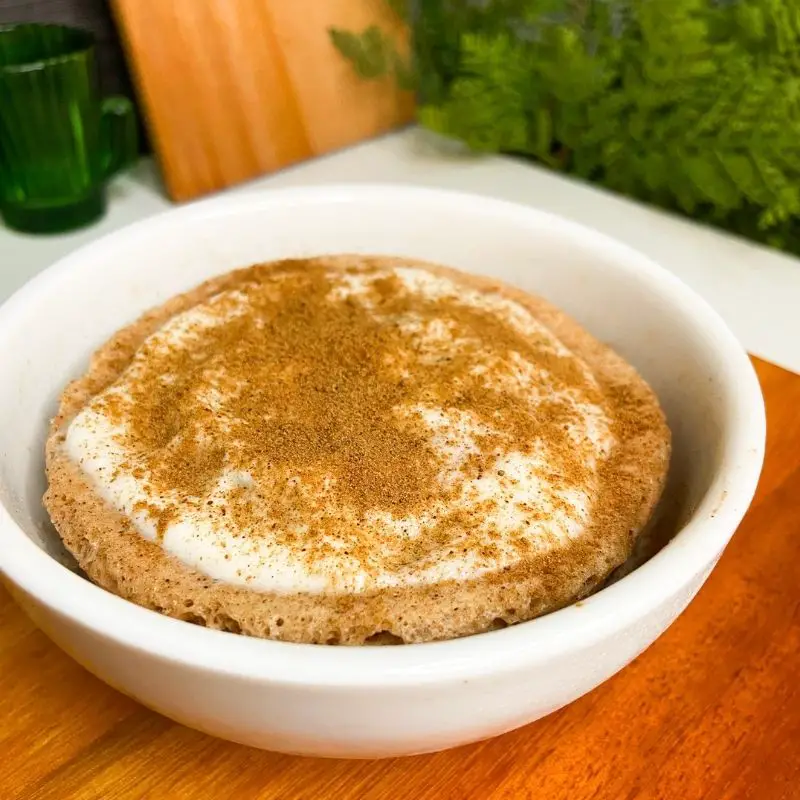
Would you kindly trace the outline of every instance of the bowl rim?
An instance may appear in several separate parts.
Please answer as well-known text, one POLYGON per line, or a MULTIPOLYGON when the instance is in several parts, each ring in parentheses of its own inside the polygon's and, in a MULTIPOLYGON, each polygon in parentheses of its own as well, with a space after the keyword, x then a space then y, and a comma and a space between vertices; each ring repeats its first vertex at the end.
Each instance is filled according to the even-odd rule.
POLYGON ((693 320, 714 343, 731 424, 726 435, 719 469, 704 497, 677 536, 645 564, 588 599, 545 616, 499 630, 457 639, 395 647, 333 647, 258 639, 199 627, 153 612, 105 591, 56 561, 29 538, 0 503, 0 572, 25 594, 63 618, 107 640, 165 661, 241 679, 281 684, 356 688, 399 686, 486 678, 547 661, 557 655, 576 654, 625 629, 680 592, 694 577, 710 571, 744 515, 754 495, 764 457, 766 425, 763 399, 754 368, 739 342, 716 311, 674 275, 638 251, 598 231, 533 207, 472 193, 394 184, 361 183, 269 189, 220 196, 154 215, 84 245, 32 278, 0 307, 0 353, 21 312, 45 290, 51 290, 84 262, 183 220, 224 216, 287 203, 303 205, 428 200, 483 213, 536 221, 568 237, 579 239, 632 273, 693 320))

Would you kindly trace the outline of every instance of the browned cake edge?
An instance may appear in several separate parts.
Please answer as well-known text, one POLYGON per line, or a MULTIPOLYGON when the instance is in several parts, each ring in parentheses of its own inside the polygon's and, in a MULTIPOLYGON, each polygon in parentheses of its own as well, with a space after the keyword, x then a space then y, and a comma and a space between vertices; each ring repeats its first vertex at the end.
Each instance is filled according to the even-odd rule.
POLYGON ((591 367, 617 421, 616 432, 619 442, 606 466, 606 505, 593 515, 594 524, 581 538, 555 552, 540 553, 511 568, 466 581, 451 580, 430 586, 402 587, 355 595, 287 594, 254 591, 215 580, 189 568, 137 533, 131 521, 104 502, 63 448, 68 423, 95 396, 120 376, 143 341, 172 317, 237 284, 264 274, 272 265, 257 265, 216 277, 150 311, 115 335, 93 355, 87 373, 67 386, 51 426, 45 454, 49 486, 43 501, 64 543, 92 581, 115 594, 157 612, 208 627, 267 638, 304 643, 361 644, 394 638, 408 643, 453 638, 527 620, 569 604, 592 592, 611 572, 628 558, 663 489, 670 456, 670 432, 654 393, 631 365, 548 302, 496 281, 413 259, 342 254, 313 260, 331 268, 416 266, 479 290, 500 293, 524 306, 591 367))

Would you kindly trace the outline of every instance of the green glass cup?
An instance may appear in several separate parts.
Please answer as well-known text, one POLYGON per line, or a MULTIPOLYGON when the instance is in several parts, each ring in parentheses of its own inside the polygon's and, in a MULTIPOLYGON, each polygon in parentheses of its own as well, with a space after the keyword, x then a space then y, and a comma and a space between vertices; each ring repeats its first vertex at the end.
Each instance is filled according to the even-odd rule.
POLYGON ((67 231, 87 224, 104 214, 106 180, 137 158, 137 127, 132 103, 124 97, 99 98, 95 62, 94 37, 88 31, 56 25, 21 24, 0 27, 0 211, 8 226, 18 230, 39 233, 67 231))

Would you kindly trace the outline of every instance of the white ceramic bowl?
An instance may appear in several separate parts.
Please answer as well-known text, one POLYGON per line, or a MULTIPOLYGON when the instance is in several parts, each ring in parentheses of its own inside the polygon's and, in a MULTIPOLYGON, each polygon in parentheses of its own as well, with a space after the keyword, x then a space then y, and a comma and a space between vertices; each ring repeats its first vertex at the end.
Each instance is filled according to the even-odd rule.
POLYGON ((361 186, 283 190, 215 199, 149 219, 80 249, 30 282, 0 309, 0 566, 14 594, 38 625, 60 646, 100 678, 157 711, 200 730, 259 747, 326 756, 385 756, 435 750, 498 734, 541 717, 579 697, 619 670, 657 638, 685 607, 710 573, 750 503, 762 464, 765 428, 763 403, 756 377, 744 352, 717 315, 678 280, 640 254, 593 231, 533 209, 476 196, 403 187, 361 186), (674 539, 646 564, 583 603, 533 621, 486 634, 433 644, 356 648, 287 644, 217 632, 161 616, 105 592, 73 572, 41 505, 45 430, 64 384, 84 370, 90 352, 140 312, 217 273, 257 261, 332 252, 405 254, 500 278, 553 300, 634 363, 659 394, 674 435, 673 481, 668 491, 681 519, 674 539))

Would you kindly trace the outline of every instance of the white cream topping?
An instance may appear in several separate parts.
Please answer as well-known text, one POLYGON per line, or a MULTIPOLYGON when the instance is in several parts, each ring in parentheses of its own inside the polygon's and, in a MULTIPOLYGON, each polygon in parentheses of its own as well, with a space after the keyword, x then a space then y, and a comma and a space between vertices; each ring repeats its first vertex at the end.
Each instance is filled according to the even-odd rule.
MULTIPOLYGON (((465 479, 461 469, 468 458, 479 450, 477 439, 487 426, 471 412, 420 405, 394 409, 399 416, 416 415, 428 429, 431 444, 443 455, 440 486, 455 490, 447 500, 434 501, 424 512, 399 518, 386 511, 372 511, 360 520, 353 509, 328 503, 325 486, 307 487, 297 478, 291 488, 316 502, 315 518, 292 523, 300 535, 321 518, 335 516, 339 525, 373 535, 374 548, 366 565, 347 550, 346 539, 330 538, 330 552, 312 564, 284 541, 286 537, 270 536, 273 524, 291 524, 264 516, 257 536, 242 535, 230 519, 218 513, 233 488, 253 489, 254 479, 247 471, 223 470, 208 495, 190 503, 176 492, 152 496, 145 477, 135 477, 127 427, 112 420, 102 401, 115 393, 125 397, 154 352, 190 348, 199 328, 223 324, 250 309, 246 290, 223 294, 174 317, 145 341, 130 365, 115 384, 88 404, 69 425, 66 438, 67 453, 108 503, 131 519, 143 537, 157 541, 156 523, 143 504, 173 511, 161 541, 163 548, 186 565, 218 580, 263 591, 294 592, 358 591, 389 586, 436 583, 451 577, 462 580, 516 563, 521 556, 511 540, 522 532, 531 549, 542 552, 560 547, 587 531, 598 488, 597 469, 614 444, 605 410, 575 390, 557 389, 545 368, 516 354, 513 359, 499 359, 488 347, 485 358, 472 369, 502 391, 524 397, 534 415, 540 403, 555 398, 573 405, 575 412, 567 434, 586 450, 587 481, 578 488, 566 488, 551 471, 554 459, 546 441, 538 441, 529 452, 498 452, 491 471, 475 479, 465 479), (419 539, 446 514, 478 511, 482 515, 459 548, 451 541, 446 550, 431 549, 430 557, 398 567, 396 559, 409 540, 419 539), (476 541, 483 534, 496 545, 489 560, 468 543, 476 541), (227 316, 213 313, 221 298, 226 300, 227 316)), ((367 275, 335 273, 331 301, 355 300, 378 318, 381 314, 368 288, 377 277, 395 275, 408 290, 427 298, 456 298, 462 304, 498 315, 520 332, 544 342, 552 353, 572 360, 590 388, 597 385, 587 366, 518 303, 500 295, 475 291, 411 266, 367 275)), ((418 346, 413 356, 421 361, 442 359, 462 345, 444 320, 428 321, 409 312, 393 322, 418 346)), ((200 435, 226 437, 226 398, 210 369, 205 381, 195 388, 196 396, 209 413, 200 435)), ((412 362, 400 368, 414 370, 412 362)))

